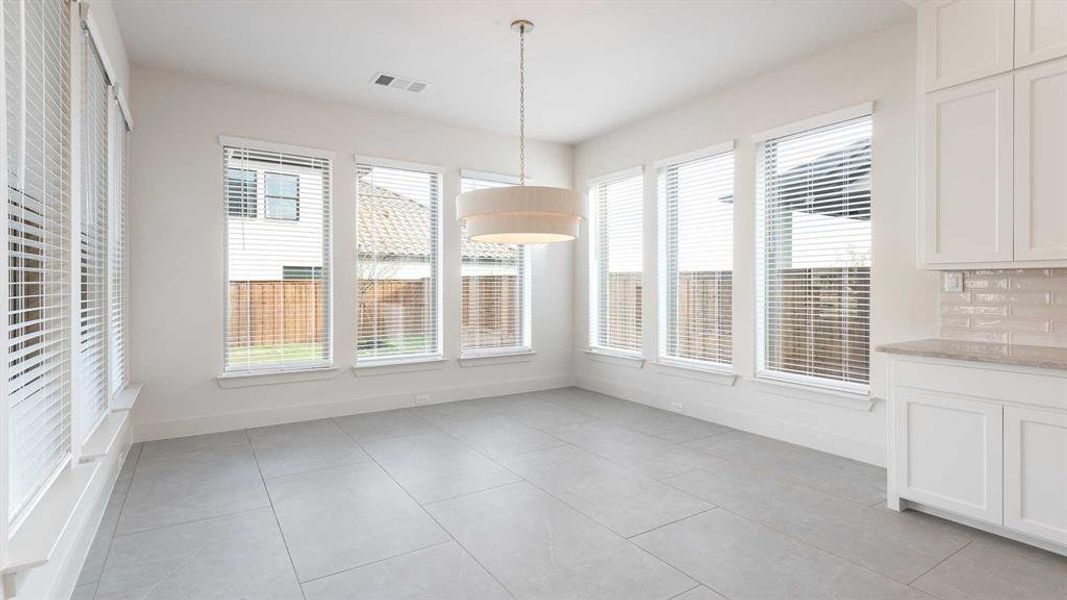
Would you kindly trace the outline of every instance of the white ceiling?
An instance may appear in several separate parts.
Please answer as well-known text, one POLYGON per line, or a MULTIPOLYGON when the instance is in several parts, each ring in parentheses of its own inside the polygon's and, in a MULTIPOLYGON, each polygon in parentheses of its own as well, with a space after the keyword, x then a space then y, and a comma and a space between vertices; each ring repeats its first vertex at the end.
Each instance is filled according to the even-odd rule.
POLYGON ((516 18, 532 19, 537 29, 527 37, 527 133, 534 138, 569 143, 585 140, 624 123, 696 97, 702 93, 910 17, 913 9, 900 0, 769 0, 637 1, 611 0, 519 2, 473 1, 368 2, 351 0, 115 0, 115 10, 132 63, 165 67, 210 77, 505 133, 517 132, 517 36, 508 25, 516 18), (421 95, 368 84, 379 69, 432 83, 421 95))

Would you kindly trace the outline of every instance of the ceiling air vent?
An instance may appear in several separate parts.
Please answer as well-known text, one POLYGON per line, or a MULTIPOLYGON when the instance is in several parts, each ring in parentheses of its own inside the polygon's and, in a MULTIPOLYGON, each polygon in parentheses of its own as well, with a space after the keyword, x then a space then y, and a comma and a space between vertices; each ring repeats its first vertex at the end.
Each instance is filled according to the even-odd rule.
POLYGON ((379 72, 372 78, 371 82, 375 85, 401 90, 405 90, 414 93, 419 93, 424 91, 430 85, 427 82, 419 81, 409 77, 405 77, 397 75, 379 72))

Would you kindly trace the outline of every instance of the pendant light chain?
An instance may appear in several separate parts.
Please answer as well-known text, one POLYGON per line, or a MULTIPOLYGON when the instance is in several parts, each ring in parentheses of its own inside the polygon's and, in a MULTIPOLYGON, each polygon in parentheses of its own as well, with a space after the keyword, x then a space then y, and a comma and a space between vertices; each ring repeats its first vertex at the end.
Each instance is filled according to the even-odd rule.
POLYGON ((520 160, 520 185, 525 185, 525 92, 524 44, 525 36, 525 25, 520 25, 520 60, 519 69, 520 91, 520 160))

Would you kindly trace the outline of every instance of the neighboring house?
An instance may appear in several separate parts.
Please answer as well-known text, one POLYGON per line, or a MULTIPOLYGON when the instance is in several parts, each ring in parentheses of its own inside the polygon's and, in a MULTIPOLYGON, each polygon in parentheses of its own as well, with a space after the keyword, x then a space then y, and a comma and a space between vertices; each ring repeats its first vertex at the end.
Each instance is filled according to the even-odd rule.
POLYGON ((259 162, 248 160, 242 168, 228 168, 226 175, 226 208, 229 219, 228 245, 230 281, 272 281, 314 278, 322 270, 324 208, 322 191, 324 184, 322 170, 310 167, 259 162))
MULTIPOLYGON (((408 280, 429 277, 432 214, 427 204, 361 180, 358 185, 357 217, 358 221, 357 246, 360 278, 408 280)), ((473 275, 498 275, 502 266, 514 271, 516 251, 506 246, 474 241, 463 237, 462 254, 464 265, 481 267, 472 272, 467 268, 463 273, 473 275)))

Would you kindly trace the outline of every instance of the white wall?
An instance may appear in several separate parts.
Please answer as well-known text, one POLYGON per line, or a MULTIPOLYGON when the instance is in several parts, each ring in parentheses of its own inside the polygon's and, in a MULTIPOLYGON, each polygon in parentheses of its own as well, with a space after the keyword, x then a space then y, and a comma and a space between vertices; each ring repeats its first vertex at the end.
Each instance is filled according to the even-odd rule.
MULTIPOLYGON (((131 264, 131 377, 145 386, 134 412, 136 437, 151 439, 412 405, 415 393, 430 393, 434 402, 570 384, 571 380, 573 253, 569 243, 543 246, 533 251, 533 346, 538 355, 530 362, 462 367, 453 359, 435 368, 355 375, 351 368, 355 335, 354 201, 355 183, 353 153, 437 165, 447 169, 444 185, 444 334, 446 358, 458 356, 460 311, 459 230, 454 214, 460 167, 509 174, 517 169, 517 139, 444 125, 436 122, 270 92, 134 66, 132 102, 136 122, 131 144, 132 190, 129 221, 131 264), (334 150, 334 342, 336 373, 331 379, 253 387, 221 388, 216 380, 223 362, 223 243, 222 158, 217 135, 221 134, 334 150)), ((571 184, 572 149, 564 145, 528 142, 529 174, 541 184, 567 186, 571 184)))
MULTIPOLYGON (((737 141, 735 183, 735 371, 742 376, 734 387, 668 375, 672 370, 646 363, 642 369, 605 361, 582 352, 588 345, 587 243, 577 245, 575 255, 575 371, 578 385, 666 408, 680 401, 688 414, 878 464, 885 464, 886 414, 881 400, 869 407, 822 393, 801 392, 752 380, 755 372, 755 176, 753 133, 874 100, 873 189, 872 344, 930 336, 936 332, 935 275, 916 270, 915 73, 915 24, 909 21, 711 94, 685 106, 647 118, 579 145, 575 151, 575 184, 584 188, 587 179, 638 165, 645 165, 645 358, 656 357, 656 185, 652 161, 733 139, 737 141)), ((871 395, 884 398, 886 386, 885 364, 877 356, 873 357, 871 395)))

